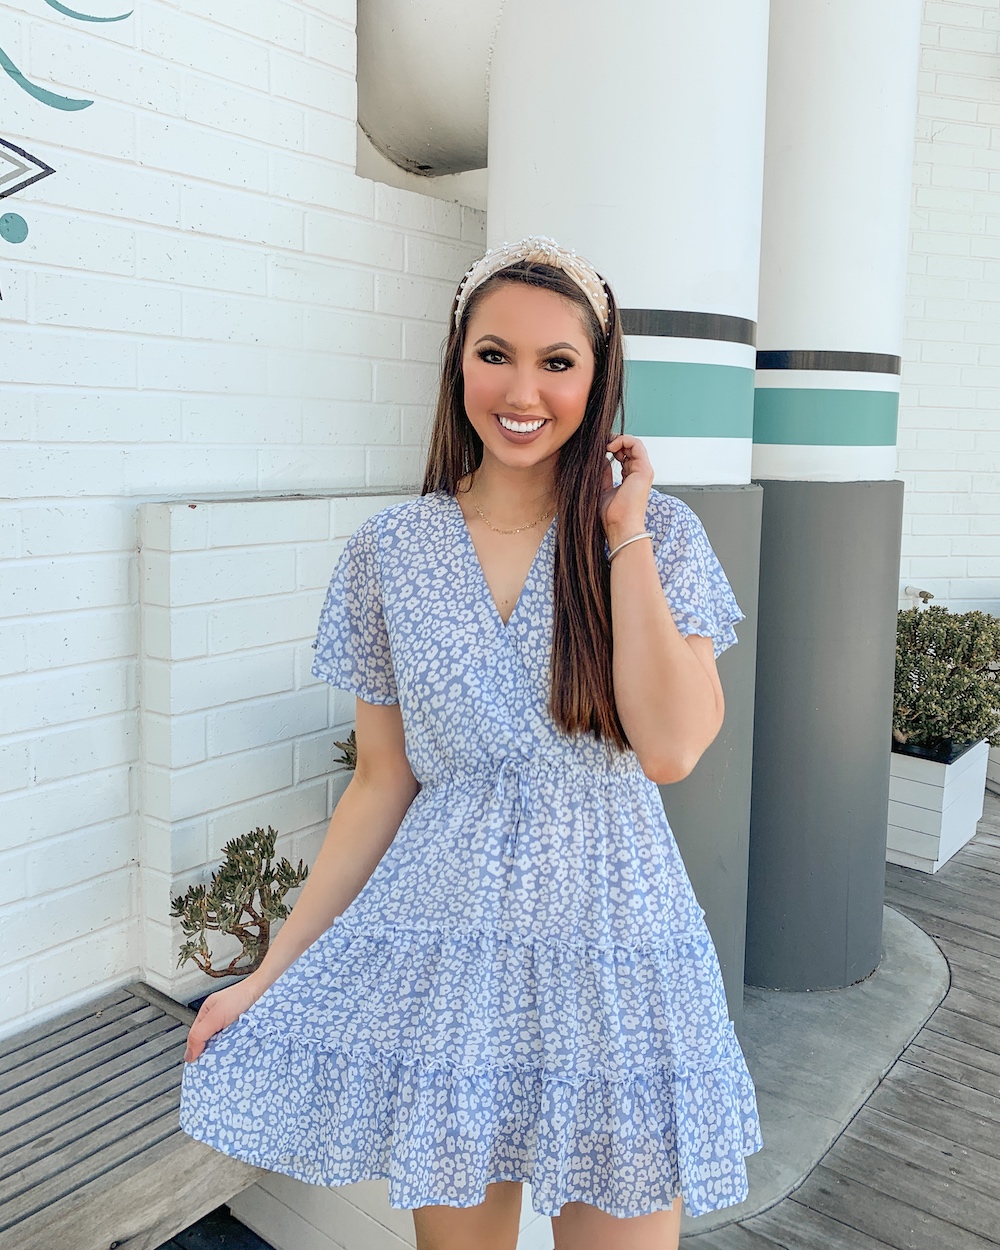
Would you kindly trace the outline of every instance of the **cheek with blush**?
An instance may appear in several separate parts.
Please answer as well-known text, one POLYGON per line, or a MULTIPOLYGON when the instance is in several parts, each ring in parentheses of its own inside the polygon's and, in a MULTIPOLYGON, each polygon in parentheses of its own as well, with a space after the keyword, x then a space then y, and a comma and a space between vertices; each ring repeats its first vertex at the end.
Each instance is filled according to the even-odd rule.
POLYGON ((543 390, 544 399, 550 411, 560 424, 576 428, 583 421, 594 370, 578 366, 573 369, 553 375, 553 380, 543 390))
POLYGON ((586 372, 582 369, 575 369, 568 379, 565 391, 564 400, 567 410, 572 413, 582 422, 589 395, 593 371, 586 372))
POLYGON ((503 406, 503 394, 498 375, 502 372, 495 368, 491 371, 479 361, 464 370, 464 388, 465 406, 471 418, 487 416, 492 410, 503 406))

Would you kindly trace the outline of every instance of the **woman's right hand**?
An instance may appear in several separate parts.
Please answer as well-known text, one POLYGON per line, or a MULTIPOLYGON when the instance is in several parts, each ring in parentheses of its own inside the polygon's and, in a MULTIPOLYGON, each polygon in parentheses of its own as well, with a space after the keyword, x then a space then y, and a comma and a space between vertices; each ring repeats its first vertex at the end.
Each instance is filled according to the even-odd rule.
POLYGON ((251 975, 238 982, 213 993, 206 998, 190 1028, 184 1054, 184 1062, 193 1062, 200 1057, 209 1039, 233 1022, 257 1000, 266 988, 255 983, 251 975))

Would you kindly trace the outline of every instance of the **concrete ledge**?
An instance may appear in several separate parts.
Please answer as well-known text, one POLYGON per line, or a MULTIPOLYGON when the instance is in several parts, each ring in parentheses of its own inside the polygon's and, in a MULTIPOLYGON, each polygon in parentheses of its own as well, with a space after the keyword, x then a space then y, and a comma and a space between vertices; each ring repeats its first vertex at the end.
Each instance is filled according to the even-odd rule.
POLYGON ((765 1148, 747 1159, 750 1193, 746 1202, 695 1218, 682 1216, 681 1237, 696 1235, 758 1214, 788 1195, 809 1174, 944 997, 950 982, 949 966, 933 939, 898 911, 884 907, 882 960, 872 976, 846 989, 793 992, 746 988, 741 1042, 757 1091, 765 1148))

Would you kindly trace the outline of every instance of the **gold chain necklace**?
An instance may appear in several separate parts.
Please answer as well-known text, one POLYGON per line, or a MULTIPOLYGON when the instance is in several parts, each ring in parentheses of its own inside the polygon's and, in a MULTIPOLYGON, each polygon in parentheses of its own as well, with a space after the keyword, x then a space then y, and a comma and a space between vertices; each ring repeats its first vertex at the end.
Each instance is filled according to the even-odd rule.
POLYGON ((478 506, 473 502, 473 506, 488 526, 490 528, 496 532, 506 534, 513 534, 525 529, 531 528, 553 514, 555 509, 551 507, 534 521, 525 525, 511 529, 501 529, 493 525, 478 506))

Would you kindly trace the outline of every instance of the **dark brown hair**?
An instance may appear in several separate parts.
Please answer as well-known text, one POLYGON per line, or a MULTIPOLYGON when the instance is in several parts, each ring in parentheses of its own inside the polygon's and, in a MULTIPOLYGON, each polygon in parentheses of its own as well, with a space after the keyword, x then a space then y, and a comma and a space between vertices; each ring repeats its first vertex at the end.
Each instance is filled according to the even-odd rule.
POLYGON ((616 417, 620 419, 618 433, 624 432, 624 350, 619 312, 613 295, 608 289, 609 331, 606 339, 590 303, 580 287, 561 269, 543 263, 519 261, 497 272, 472 292, 466 303, 460 325, 456 328, 453 302, 445 346, 439 395, 421 495, 440 490, 456 496, 459 482, 482 463, 483 443, 466 415, 462 364, 466 331, 472 312, 487 293, 502 283, 521 283, 552 291, 580 307, 595 355, 595 372, 581 425, 560 449, 555 492, 557 512, 550 711, 557 724, 568 733, 588 732, 623 751, 629 744, 615 704, 613 684, 610 576, 600 512, 601 483, 606 460, 606 444, 614 437, 616 417))

